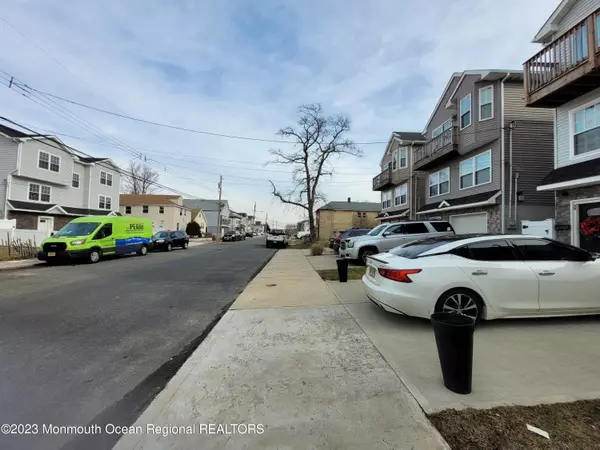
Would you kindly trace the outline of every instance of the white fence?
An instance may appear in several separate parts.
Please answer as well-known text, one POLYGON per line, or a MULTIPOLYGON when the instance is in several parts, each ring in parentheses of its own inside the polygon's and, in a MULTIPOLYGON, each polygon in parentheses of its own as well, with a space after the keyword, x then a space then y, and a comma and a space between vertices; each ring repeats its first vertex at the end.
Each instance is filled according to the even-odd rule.
POLYGON ((15 218, 10 220, 0 220, 0 241, 10 242, 14 241, 31 242, 31 244, 39 245, 42 241, 50 235, 50 231, 28 230, 16 228, 16 222, 15 218))

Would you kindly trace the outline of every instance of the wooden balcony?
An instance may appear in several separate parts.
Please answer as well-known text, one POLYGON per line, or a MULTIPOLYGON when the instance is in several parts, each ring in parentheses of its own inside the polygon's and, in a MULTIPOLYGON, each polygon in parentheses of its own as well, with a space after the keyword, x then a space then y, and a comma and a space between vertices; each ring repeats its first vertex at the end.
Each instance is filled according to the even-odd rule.
POLYGON ((600 86, 600 8, 552 42, 530 59, 524 65, 525 89, 525 97, 526 105, 530 107, 553 108, 560 106, 600 86))
POLYGON ((388 168, 375 177, 373 179, 373 191, 379 191, 384 190, 392 186, 393 186, 392 175, 392 169, 388 168))
POLYGON ((458 127, 454 126, 436 137, 426 142, 424 146, 414 151, 413 160, 413 170, 426 170, 446 160, 454 157, 458 155, 458 127))

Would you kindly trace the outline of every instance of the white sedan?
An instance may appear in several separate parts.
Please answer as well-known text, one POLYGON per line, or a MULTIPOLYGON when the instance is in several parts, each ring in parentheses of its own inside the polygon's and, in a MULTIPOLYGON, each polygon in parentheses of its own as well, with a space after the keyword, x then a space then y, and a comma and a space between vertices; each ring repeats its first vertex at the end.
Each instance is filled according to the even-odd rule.
POLYGON ((389 312, 425 318, 429 318, 433 312, 451 312, 470 316, 476 320, 485 319, 537 317, 600 314, 600 261, 587 251, 548 239, 522 235, 458 235, 445 237, 422 239, 396 248, 387 253, 380 253, 369 258, 366 272, 362 279, 367 296, 374 302, 389 312))

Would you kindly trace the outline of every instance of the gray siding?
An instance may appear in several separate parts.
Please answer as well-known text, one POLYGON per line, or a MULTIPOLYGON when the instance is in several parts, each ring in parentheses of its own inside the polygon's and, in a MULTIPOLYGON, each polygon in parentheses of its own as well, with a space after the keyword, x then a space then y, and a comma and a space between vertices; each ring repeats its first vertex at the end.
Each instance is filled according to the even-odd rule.
POLYGON ((504 94, 505 110, 504 114, 505 118, 505 126, 512 120, 519 120, 548 121, 552 123, 554 119, 553 110, 551 109, 527 107, 524 100, 524 87, 523 82, 505 82, 504 87, 504 94))
POLYGON ((7 192, 9 174, 17 168, 18 143, 11 139, 0 135, 0 218, 3 218, 7 192))
POLYGON ((19 175, 22 176, 56 184, 61 184, 70 186, 71 182, 74 163, 72 154, 59 148, 59 144, 53 141, 48 140, 48 144, 38 140, 28 139, 22 143, 21 152, 21 158, 19 170, 19 175), (38 168, 38 155, 40 150, 59 157, 60 159, 59 173, 48 170, 38 168))
POLYGON ((553 40, 557 38, 581 21, 590 14, 600 7, 600 0, 578 0, 567 13, 560 23, 558 29, 553 36, 553 40))
POLYGON ((448 199, 459 198, 493 190, 501 188, 501 172, 500 174, 501 163, 500 140, 497 140, 492 143, 453 160, 448 164, 443 164, 427 172, 426 193, 426 203, 431 203, 448 199), (491 183, 486 184, 462 190, 459 189, 459 163, 488 150, 492 150, 492 165, 491 183), (450 189, 449 193, 431 198, 429 195, 428 175, 446 167, 450 167, 450 189))
POLYGON ((556 109, 556 132, 557 136, 556 147, 556 167, 561 167, 600 157, 600 153, 591 153, 573 158, 571 156, 572 149, 571 118, 571 111, 591 102, 600 102, 600 88, 584 95, 556 109))
POLYGON ((32 183, 49 186, 51 187, 51 193, 50 204, 58 204, 62 206, 66 206, 82 208, 85 206, 77 196, 81 196, 81 190, 74 189, 70 186, 59 185, 33 179, 16 176, 13 176, 10 200, 31 201, 28 197, 29 189, 29 184, 32 183))
POLYGON ((112 211, 119 211, 120 176, 120 172, 107 161, 101 161, 93 164, 90 169, 89 188, 90 189, 89 196, 89 208, 98 209, 99 199, 100 195, 110 196, 112 199, 112 211), (113 186, 108 186, 100 184, 100 174, 103 171, 112 174, 113 180, 113 186))
POLYGON ((434 113, 431 120, 429 125, 426 130, 426 140, 430 140, 432 137, 432 131, 436 128, 441 125, 447 120, 452 118, 457 114, 456 110, 452 109, 446 109, 445 106, 450 96, 454 90, 457 84, 461 77, 460 76, 454 77, 448 88, 441 100, 437 109, 434 113))

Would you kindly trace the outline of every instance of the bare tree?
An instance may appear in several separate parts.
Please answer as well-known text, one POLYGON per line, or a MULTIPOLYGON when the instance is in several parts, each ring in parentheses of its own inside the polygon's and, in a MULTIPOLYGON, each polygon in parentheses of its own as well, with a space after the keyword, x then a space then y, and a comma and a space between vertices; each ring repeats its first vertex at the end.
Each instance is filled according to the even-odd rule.
POLYGON ((318 201, 324 201, 324 195, 319 190, 319 184, 322 178, 333 174, 332 160, 345 155, 362 156, 362 152, 354 142, 343 136, 350 130, 351 121, 346 115, 325 116, 322 106, 318 104, 301 105, 298 110, 299 118, 296 126, 289 126, 278 131, 277 135, 287 140, 295 141, 294 149, 287 152, 280 149, 273 149, 269 152, 276 157, 273 163, 294 165, 293 176, 294 187, 284 192, 277 188, 271 180, 272 195, 277 198, 283 203, 299 207, 307 211, 308 215, 310 231, 310 237, 313 242, 316 238, 316 226, 314 218, 315 206, 318 201))
POLYGON ((158 181, 159 175, 156 171, 144 164, 133 161, 131 161, 127 170, 124 174, 125 182, 125 193, 132 194, 150 194, 156 191, 155 183, 158 181))

